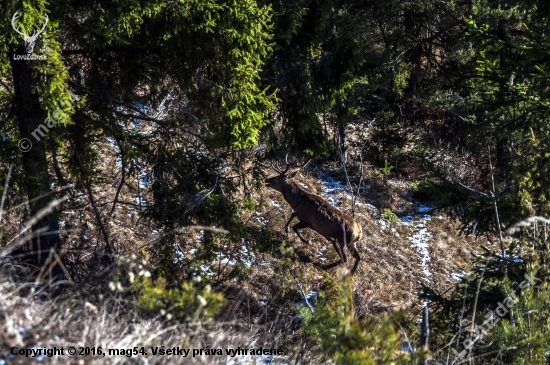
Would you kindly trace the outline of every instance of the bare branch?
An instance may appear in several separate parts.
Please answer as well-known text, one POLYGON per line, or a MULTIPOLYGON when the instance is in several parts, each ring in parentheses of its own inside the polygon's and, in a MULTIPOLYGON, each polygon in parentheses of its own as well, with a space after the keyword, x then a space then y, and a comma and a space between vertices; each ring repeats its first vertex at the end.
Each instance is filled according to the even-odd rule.
POLYGON ((472 188, 465 185, 461 183, 457 180, 456 179, 456 183, 462 187, 468 190, 473 192, 484 196, 489 197, 489 195, 487 194, 472 188))

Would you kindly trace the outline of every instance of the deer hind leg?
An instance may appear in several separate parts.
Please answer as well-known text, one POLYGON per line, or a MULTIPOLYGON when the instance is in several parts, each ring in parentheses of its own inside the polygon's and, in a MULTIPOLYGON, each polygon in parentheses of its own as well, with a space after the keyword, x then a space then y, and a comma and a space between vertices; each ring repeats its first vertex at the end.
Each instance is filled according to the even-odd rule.
POLYGON ((355 260, 354 266, 353 267, 350 273, 350 276, 353 276, 356 270, 361 259, 361 258, 357 249, 357 243, 361 237, 361 235, 357 236, 350 230, 348 233, 346 237, 347 241, 347 246, 355 260))
POLYGON ((350 276, 353 276, 356 270, 361 259, 355 243, 353 245, 349 245, 348 248, 349 248, 351 252, 353 257, 355 258, 355 262, 350 274, 350 276))
POLYGON ((310 242, 304 239, 298 231, 299 229, 310 228, 308 224, 305 223, 300 221, 292 227, 295 233, 297 234, 301 241, 307 244, 311 244, 310 242))
POLYGON ((344 250, 345 244, 345 235, 342 236, 338 238, 327 237, 333 244, 334 247, 340 257, 340 259, 339 260, 335 262, 325 266, 324 269, 327 270, 339 265, 347 262, 347 259, 346 254, 344 250))

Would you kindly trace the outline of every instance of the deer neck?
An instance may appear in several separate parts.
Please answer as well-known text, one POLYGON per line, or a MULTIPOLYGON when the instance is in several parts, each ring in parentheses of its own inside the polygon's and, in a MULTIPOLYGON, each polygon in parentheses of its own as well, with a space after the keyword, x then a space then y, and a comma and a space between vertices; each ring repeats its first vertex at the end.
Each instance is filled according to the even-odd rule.
POLYGON ((298 204, 300 200, 300 197, 304 195, 304 190, 295 183, 292 181, 286 181, 284 185, 283 191, 282 191, 284 199, 287 201, 292 208, 295 208, 298 204))

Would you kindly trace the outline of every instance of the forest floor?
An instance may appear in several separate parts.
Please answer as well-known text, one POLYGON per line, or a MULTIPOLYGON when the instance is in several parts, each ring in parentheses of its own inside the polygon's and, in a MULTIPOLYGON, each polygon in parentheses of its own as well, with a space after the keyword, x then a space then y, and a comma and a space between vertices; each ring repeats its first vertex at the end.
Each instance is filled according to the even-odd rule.
MULTIPOLYGON (((477 240, 473 237, 459 234, 460 226, 443 213, 437 212, 428 204, 413 200, 411 186, 407 181, 391 179, 381 182, 376 186, 367 186, 357 198, 353 209, 353 196, 341 181, 346 179, 334 171, 330 172, 315 170, 309 176, 299 175, 294 179, 308 190, 322 196, 335 206, 351 215, 354 210, 354 217, 363 227, 363 238, 358 245, 361 261, 357 272, 353 278, 354 288, 361 298, 364 315, 373 315, 385 310, 398 308, 419 311, 422 304, 418 296, 420 282, 444 292, 455 285, 471 265, 471 253, 480 250, 481 246, 488 245, 487 240, 477 240), (384 217, 382 196, 389 196, 391 210, 396 214, 394 223, 384 217)), ((284 226, 292 211, 279 192, 265 188, 261 195, 262 209, 253 214, 259 224, 268 224, 280 235, 280 239, 291 243, 302 262, 295 264, 304 270, 306 280, 301 284, 305 292, 316 292, 324 272, 311 262, 329 263, 338 260, 337 254, 329 242, 312 230, 303 230, 303 235, 312 245, 303 244, 291 229, 288 235, 284 233, 284 226)), ((348 264, 350 269, 354 260, 348 252, 348 264)))
MULTIPOLYGON (((160 316, 148 317, 129 307, 123 294, 111 293, 103 286, 91 283, 79 288, 81 301, 69 296, 62 296, 52 299, 28 288, 40 287, 34 283, 3 281, 0 286, 0 365, 31 363, 28 358, 10 355, 11 346, 20 348, 61 347, 67 345, 110 348, 132 348, 136 346, 153 346, 224 349, 224 355, 215 358, 201 355, 191 358, 171 358, 135 356, 108 357, 109 364, 163 364, 167 363, 244 364, 330 363, 330 360, 318 355, 314 346, 299 333, 300 317, 297 308, 307 302, 314 304, 325 274, 314 262, 325 264, 337 260, 338 256, 329 242, 313 231, 304 229, 303 234, 312 244, 303 244, 294 233, 284 234, 284 226, 292 211, 279 192, 264 188, 253 197, 259 204, 257 211, 245 213, 250 225, 269 227, 275 235, 275 242, 292 247, 295 254, 290 264, 291 269, 281 273, 279 258, 263 253, 252 254, 246 277, 226 286, 224 307, 214 322, 174 325, 160 316), (280 356, 225 355, 225 348, 276 348, 282 346, 289 350, 289 343, 293 344, 289 354, 280 356)), ((353 215, 363 228, 363 239, 357 245, 362 259, 353 281, 356 315, 361 318, 373 316, 385 311, 404 310, 413 323, 417 320, 424 303, 419 298, 420 282, 443 293, 452 288, 471 265, 471 254, 489 244, 484 240, 479 240, 459 234, 459 225, 444 214, 436 211, 426 202, 421 203, 413 199, 411 182, 383 177, 368 179, 355 199, 344 183, 346 177, 342 170, 311 167, 306 173, 296 175, 295 180, 309 191, 322 196, 335 206, 353 215), (395 213, 394 219, 388 219, 385 207, 395 213)), ((34 357, 32 362, 58 364, 105 364, 105 359, 86 354, 77 359, 66 357, 34 357)), ((138 221, 131 217, 137 213, 136 208, 125 208, 130 218, 118 227, 131 239, 140 235, 126 227, 138 221)), ((14 277, 13 268, 4 261, 4 277, 14 277)), ((341 275, 342 269, 331 269, 328 275, 341 275)), ((409 333, 412 342, 416 334, 409 333)), ((132 253, 127 246, 125 254, 132 253)), ((354 264, 351 257, 347 265, 354 264)), ((140 244, 133 251, 139 252, 140 244)))

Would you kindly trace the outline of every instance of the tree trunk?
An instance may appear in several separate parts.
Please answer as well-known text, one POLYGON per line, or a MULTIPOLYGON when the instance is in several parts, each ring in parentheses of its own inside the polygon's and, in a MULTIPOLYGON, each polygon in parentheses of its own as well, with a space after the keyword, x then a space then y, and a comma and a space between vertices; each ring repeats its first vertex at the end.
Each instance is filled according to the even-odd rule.
POLYGON ((341 121, 340 128, 340 133, 341 151, 342 161, 345 165, 347 162, 347 143, 346 124, 346 120, 345 118, 341 121))
MULTIPOLYGON (((45 141, 47 137, 39 138, 41 133, 34 133, 44 121, 45 114, 40 102, 39 96, 33 89, 38 73, 30 67, 30 62, 36 61, 20 60, 14 60, 13 54, 10 54, 14 87, 14 98, 15 112, 22 142, 26 139, 25 143, 21 144, 23 168, 25 172, 24 188, 29 200, 39 196, 45 196, 29 203, 31 216, 35 216, 55 198, 51 193, 50 185, 51 181, 48 171, 48 165, 45 141), (26 153, 22 150, 32 142, 32 146, 26 153)), ((56 246, 60 240, 58 218, 55 207, 32 225, 33 236, 32 243, 31 261, 37 266, 41 266, 47 258, 50 249, 56 246)), ((20 45, 15 54, 22 55, 27 55, 24 45, 20 45)))
POLYGON ((340 149, 342 161, 344 165, 347 163, 347 133, 346 129, 347 119, 345 115, 345 106, 344 101, 345 100, 341 99, 340 109, 338 113, 338 118, 337 120, 339 125, 340 143, 340 149))
MULTIPOLYGON (((414 90, 420 89, 422 81, 422 65, 421 61, 422 57, 422 47, 419 41, 416 46, 409 52, 408 58, 411 63, 411 67, 412 67, 408 86, 405 90, 406 92, 410 92, 414 90)), ((410 11, 405 11, 404 18, 405 16, 404 24, 406 31, 411 33, 415 39, 419 40, 420 36, 420 28, 418 23, 416 19, 416 15, 410 11)))

